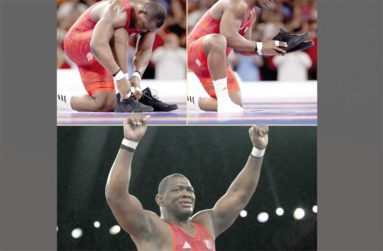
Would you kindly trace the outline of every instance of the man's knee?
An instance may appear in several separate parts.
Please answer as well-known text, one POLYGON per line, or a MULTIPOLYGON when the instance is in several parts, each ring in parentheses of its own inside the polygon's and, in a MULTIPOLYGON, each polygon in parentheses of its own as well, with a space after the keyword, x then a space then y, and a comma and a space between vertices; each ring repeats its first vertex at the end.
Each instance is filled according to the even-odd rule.
POLYGON ((212 52, 217 52, 226 53, 227 44, 227 40, 226 39, 223 35, 217 34, 211 34, 204 39, 204 47, 206 52, 206 49, 208 53, 214 51, 212 52))
POLYGON ((98 92, 93 95, 93 98, 94 96, 97 111, 102 112, 107 112, 113 110, 114 110, 115 102, 115 97, 114 93, 110 92, 98 92))

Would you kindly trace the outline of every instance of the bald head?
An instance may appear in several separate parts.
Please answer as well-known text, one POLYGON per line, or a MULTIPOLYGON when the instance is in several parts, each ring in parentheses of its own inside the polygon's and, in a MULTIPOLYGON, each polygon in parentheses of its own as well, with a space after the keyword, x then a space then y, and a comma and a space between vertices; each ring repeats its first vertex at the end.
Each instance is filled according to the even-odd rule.
POLYGON ((150 20, 156 24, 157 28, 161 27, 165 21, 167 14, 167 12, 165 8, 159 3, 155 1, 150 1, 143 3, 143 8, 150 19, 150 20))
POLYGON ((187 180, 186 176, 183 175, 178 173, 174 173, 174 174, 169 175, 163 178, 159 184, 158 189, 158 194, 164 194, 164 193, 173 180, 177 178, 183 178, 187 180))

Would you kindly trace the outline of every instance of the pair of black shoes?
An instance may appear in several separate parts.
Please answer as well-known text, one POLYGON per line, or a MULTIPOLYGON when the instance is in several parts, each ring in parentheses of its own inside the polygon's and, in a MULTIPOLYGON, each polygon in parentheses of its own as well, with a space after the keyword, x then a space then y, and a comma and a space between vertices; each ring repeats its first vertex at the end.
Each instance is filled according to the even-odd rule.
POLYGON ((168 104, 161 101, 156 97, 152 95, 150 88, 146 88, 142 91, 143 97, 138 101, 132 96, 127 99, 120 101, 120 96, 119 92, 116 96, 115 112, 153 112, 151 111, 160 112, 166 112, 175 110, 179 107, 175 104, 168 104))
POLYGON ((311 41, 304 41, 310 36, 310 32, 306 32, 302 34, 292 34, 280 28, 280 32, 271 40, 276 40, 286 42, 287 44, 286 53, 292 52, 295 51, 302 51, 307 49, 313 46, 314 42, 310 40, 311 41))

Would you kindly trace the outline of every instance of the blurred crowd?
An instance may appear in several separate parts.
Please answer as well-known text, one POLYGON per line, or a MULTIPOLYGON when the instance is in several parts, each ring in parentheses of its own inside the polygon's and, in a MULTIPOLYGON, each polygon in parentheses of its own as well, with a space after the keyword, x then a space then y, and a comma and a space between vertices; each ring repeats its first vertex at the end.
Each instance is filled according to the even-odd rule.
MULTIPOLYGON (((312 34, 308 39, 314 40, 315 45, 305 51, 289 53, 284 56, 264 57, 258 55, 250 56, 243 56, 232 52, 229 56, 229 61, 233 68, 239 75, 243 81, 273 80, 286 81, 294 81, 317 80, 317 47, 318 43, 317 38, 317 4, 316 0, 274 0, 275 4, 269 9, 263 9, 257 8, 257 18, 253 27, 251 40, 259 41, 270 40, 278 33, 280 28, 288 31, 292 33, 302 33, 308 31, 312 34)), ((214 0, 188 0, 188 30, 190 31, 201 17, 216 1, 214 0)))
MULTIPOLYGON (((288 81, 317 80, 317 15, 316 0, 275 0, 275 4, 269 9, 258 9, 257 18, 253 27, 251 40, 262 41, 270 39, 282 28, 293 33, 311 32, 310 39, 314 40, 315 45, 306 51, 290 53, 283 57, 278 56, 272 57, 263 57, 258 55, 250 56, 242 56, 233 52, 229 57, 229 61, 235 71, 239 74, 243 81, 274 80, 288 81)), ((190 31, 205 12, 214 4, 217 0, 156 0, 161 2, 168 12, 168 16, 164 25, 156 34, 152 59, 143 77, 150 79, 186 79, 186 29, 190 31), (186 6, 188 10, 188 16, 186 19, 186 6)), ((100 0, 57 0, 57 68, 72 68, 77 67, 67 57, 63 49, 63 40, 67 31, 77 19, 86 9, 100 0)), ((129 65, 130 69, 134 54, 136 41, 130 41, 129 65)))
MULTIPOLYGON (((162 3, 167 10, 168 14, 165 24, 160 29, 156 31, 156 37, 153 48, 153 54, 152 59, 142 78, 151 79, 186 79, 186 73, 186 0, 156 0, 162 3)), ((101 0, 56 0, 57 4, 57 68, 61 69, 70 68, 76 68, 75 64, 67 57, 63 49, 63 42, 65 35, 69 29, 83 12, 92 5, 101 0)), ((131 65, 135 50, 136 41, 131 39, 129 54, 129 72, 132 72, 131 65)))

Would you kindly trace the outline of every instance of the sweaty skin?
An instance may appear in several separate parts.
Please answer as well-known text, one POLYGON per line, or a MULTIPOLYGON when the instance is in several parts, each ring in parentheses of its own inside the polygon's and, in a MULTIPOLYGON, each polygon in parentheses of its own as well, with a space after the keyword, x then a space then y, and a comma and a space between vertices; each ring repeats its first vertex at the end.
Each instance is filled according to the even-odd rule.
MULTIPOLYGON (((93 8, 91 14, 93 20, 97 23, 94 29, 91 42, 91 49, 97 60, 112 74, 116 72, 120 69, 124 72, 128 71, 126 62, 128 55, 127 50, 115 54, 121 55, 117 63, 113 55, 110 44, 114 30, 124 27, 125 24, 128 18, 120 1, 115 0, 101 3, 93 8)), ((147 67, 151 57, 153 42, 154 44, 156 25, 152 22, 150 22, 142 17, 143 10, 139 8, 141 2, 131 2, 132 8, 132 20, 131 25, 135 23, 137 30, 140 34, 138 41, 136 53, 133 62, 133 70, 138 72, 142 75, 147 67)), ((130 86, 136 87, 140 87, 139 78, 133 77, 130 82, 125 78, 117 82, 117 87, 123 95, 121 95, 121 99, 125 99, 130 91, 130 86)), ((141 98, 142 93, 139 92, 135 94, 137 98, 141 98)), ((128 36, 124 44, 128 45, 128 36)))
MULTIPOLYGON (((191 235, 197 233, 193 223, 197 223, 205 227, 213 240, 233 224, 240 212, 247 204, 255 191, 258 183, 263 157, 257 158, 250 155, 245 165, 225 193, 215 204, 213 208, 204 210, 192 215, 195 203, 194 189, 186 177, 180 177, 172 178, 163 193, 158 193, 155 199, 161 211, 161 216, 144 209, 138 199, 128 191, 131 177, 131 167, 134 153, 121 147, 109 173, 105 192, 108 204, 121 227, 131 236, 139 251, 148 250, 173 251, 173 240, 172 233, 167 223, 175 224, 191 235)), ((139 142, 145 134, 147 128, 145 118, 141 115, 133 115, 124 122, 124 137, 130 141, 139 142)), ((256 125, 249 128, 249 134, 252 144, 259 149, 265 149, 268 143, 268 127, 256 125)))

